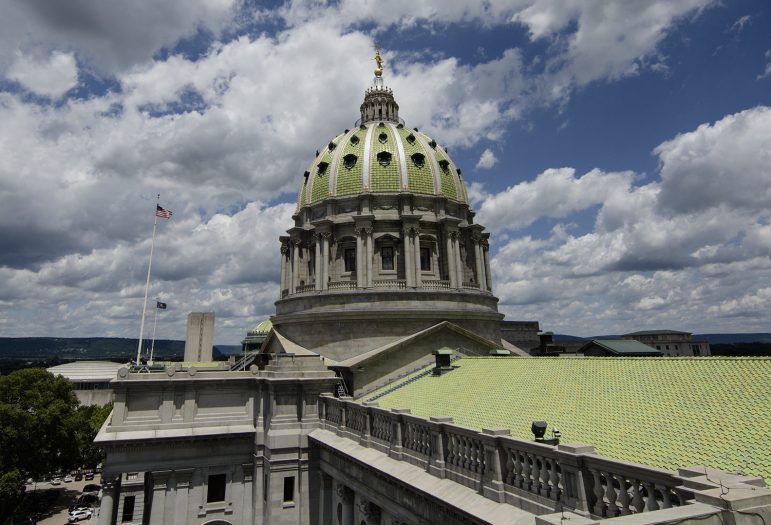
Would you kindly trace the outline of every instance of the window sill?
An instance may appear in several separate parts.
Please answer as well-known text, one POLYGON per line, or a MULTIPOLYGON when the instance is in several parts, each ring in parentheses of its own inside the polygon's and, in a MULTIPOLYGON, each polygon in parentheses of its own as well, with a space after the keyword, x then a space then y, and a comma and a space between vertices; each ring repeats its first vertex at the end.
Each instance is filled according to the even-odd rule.
POLYGON ((294 508, 295 506, 295 502, 293 501, 289 502, 283 502, 282 504, 282 508, 285 509, 290 508, 294 508))

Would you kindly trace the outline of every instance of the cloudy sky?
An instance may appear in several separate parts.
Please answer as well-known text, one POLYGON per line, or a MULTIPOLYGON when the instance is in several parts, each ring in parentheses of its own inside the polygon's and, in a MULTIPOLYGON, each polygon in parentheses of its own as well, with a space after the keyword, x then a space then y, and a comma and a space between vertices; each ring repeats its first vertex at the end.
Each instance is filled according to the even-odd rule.
POLYGON ((274 311, 279 275, 278 236, 290 226, 296 189, 316 149, 356 120, 363 91, 372 81, 374 43, 384 48, 386 83, 393 88, 404 119, 447 145, 469 184, 478 220, 492 232, 494 290, 508 319, 540 321, 543 329, 582 336, 655 328, 710 332, 771 331, 771 5, 767 1, 657 0, 644 1, 478 0, 355 0, 260 3, 235 0, 68 0, 0 0, 0 309, 0 336, 138 336, 156 193, 174 217, 159 224, 151 294, 170 305, 159 319, 158 338, 183 338, 187 311, 215 310, 217 344, 236 344, 250 327, 274 311))

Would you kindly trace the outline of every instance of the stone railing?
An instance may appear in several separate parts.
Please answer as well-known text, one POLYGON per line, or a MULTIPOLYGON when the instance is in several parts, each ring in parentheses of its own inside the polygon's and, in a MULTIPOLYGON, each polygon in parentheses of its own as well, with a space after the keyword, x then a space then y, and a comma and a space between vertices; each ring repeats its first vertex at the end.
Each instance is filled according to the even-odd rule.
POLYGON ((465 289, 474 289, 478 291, 479 287, 478 283, 470 282, 463 282, 461 286, 465 289))
MULTIPOLYGON (((411 414, 408 409, 383 409, 373 402, 358 403, 349 398, 338 398, 325 394, 320 397, 319 412, 322 428, 387 454, 392 458, 413 464, 440 478, 446 478, 473 489, 492 500, 511 504, 538 515, 544 515, 558 511, 571 511, 585 518, 595 519, 616 518, 623 521, 623 516, 657 511, 657 515, 638 523, 662 523, 673 520, 667 509, 677 513, 678 521, 695 520, 700 516, 722 513, 719 497, 714 499, 716 507, 694 504, 694 494, 706 487, 689 482, 686 468, 678 473, 595 455, 591 445, 552 445, 512 438, 508 429, 484 429, 480 431, 454 424, 451 417, 422 418, 411 414)), ((742 478, 742 483, 752 483, 759 478, 742 478)), ((759 488, 771 500, 771 491, 759 488)), ((712 502, 704 491, 702 501, 712 502)), ((709 482, 709 490, 719 486, 709 482)))
POLYGON ((450 280, 422 280, 422 287, 428 289, 445 289, 450 290, 450 280))
POLYGON ((384 279, 382 280, 373 280, 373 288, 401 289, 406 289, 406 280, 402 279, 384 279))
POLYGON ((289 296, 289 291, 288 289, 284 289, 282 290, 281 291, 281 298, 285 298, 289 296))
POLYGON ((305 293, 315 291, 315 284, 304 284, 306 285, 301 285, 297 286, 296 291, 296 293, 305 293))
POLYGON ((329 283, 328 288, 330 290, 355 290, 357 287, 357 281, 334 281, 329 283))

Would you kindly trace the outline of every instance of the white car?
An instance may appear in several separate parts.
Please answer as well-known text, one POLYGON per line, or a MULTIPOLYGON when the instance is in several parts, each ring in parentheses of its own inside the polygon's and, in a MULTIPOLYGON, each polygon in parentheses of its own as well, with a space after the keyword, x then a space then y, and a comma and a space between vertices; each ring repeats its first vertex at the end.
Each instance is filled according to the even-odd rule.
POLYGON ((57 477, 58 478, 54 478, 50 481, 51 485, 60 485, 61 483, 61 479, 57 477))
POLYGON ((66 475, 63 480, 66 484, 67 483, 73 482, 73 478, 69 475, 66 475))
POLYGON ((68 522, 75 522, 91 518, 92 514, 91 510, 87 509, 77 509, 69 513, 68 522))

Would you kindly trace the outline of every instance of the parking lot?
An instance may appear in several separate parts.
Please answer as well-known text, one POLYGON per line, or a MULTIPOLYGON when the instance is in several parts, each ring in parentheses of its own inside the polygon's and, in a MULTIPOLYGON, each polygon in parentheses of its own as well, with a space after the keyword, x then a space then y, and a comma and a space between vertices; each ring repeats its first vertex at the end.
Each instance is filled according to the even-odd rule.
MULTIPOLYGON (((81 494, 84 487, 89 484, 101 484, 101 477, 97 474, 92 481, 83 480, 66 483, 62 481, 61 485, 55 486, 47 481, 27 486, 28 493, 35 493, 34 498, 39 504, 35 506, 34 515, 28 514, 37 520, 38 525, 62 525, 68 523, 69 507, 74 504, 81 494)), ((81 524, 97 524, 97 509, 94 509, 92 519, 80 521, 81 524)))

